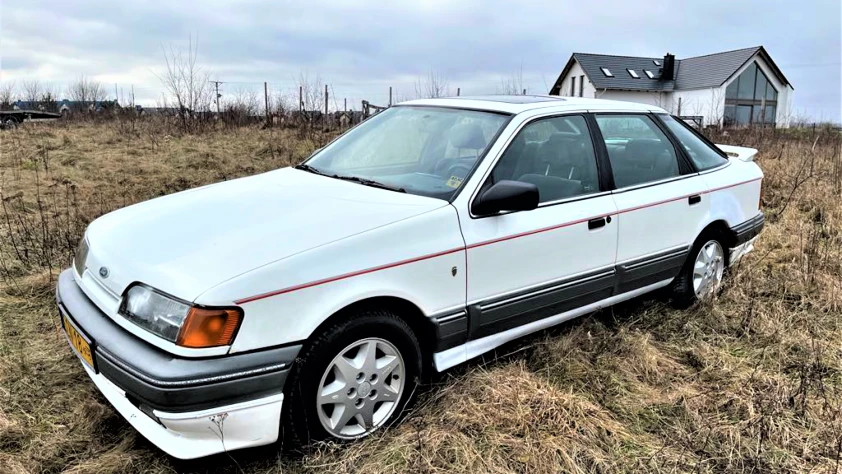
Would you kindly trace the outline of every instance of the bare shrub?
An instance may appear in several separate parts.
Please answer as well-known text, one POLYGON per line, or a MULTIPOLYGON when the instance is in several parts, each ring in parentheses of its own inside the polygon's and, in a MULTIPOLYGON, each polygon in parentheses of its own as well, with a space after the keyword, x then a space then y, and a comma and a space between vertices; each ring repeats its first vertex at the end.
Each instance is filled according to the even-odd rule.
POLYGON ((7 81, 9 82, 0 83, 0 110, 7 110, 11 109, 13 104, 17 99, 17 90, 15 81, 7 81))
POLYGON ((448 80, 446 75, 431 69, 427 76, 417 79, 415 85, 415 92, 416 98, 436 98, 445 97, 451 95, 450 92, 448 80))
POLYGON ((158 77, 168 94, 166 100, 171 102, 177 109, 181 130, 191 132, 197 130, 201 124, 207 121, 207 113, 214 98, 214 91, 210 82, 210 72, 203 70, 198 64, 198 41, 194 42, 191 35, 186 51, 177 50, 171 46, 163 47, 166 70, 158 77))

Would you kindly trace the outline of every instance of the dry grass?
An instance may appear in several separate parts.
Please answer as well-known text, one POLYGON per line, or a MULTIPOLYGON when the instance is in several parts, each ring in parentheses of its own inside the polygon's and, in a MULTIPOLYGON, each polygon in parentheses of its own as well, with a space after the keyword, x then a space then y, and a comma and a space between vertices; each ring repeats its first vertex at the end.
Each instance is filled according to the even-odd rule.
POLYGON ((191 462, 176 462, 151 446, 117 415, 89 382, 58 329, 52 298, 53 277, 68 261, 83 226, 95 216, 126 204, 206 183, 276 168, 301 159, 315 144, 301 142, 292 132, 241 127, 200 136, 163 136, 150 125, 72 125, 26 128, 0 135, 0 189, 4 204, 0 225, 0 473, 73 472, 119 473, 128 472, 501 472, 842 472, 842 205, 840 139, 837 133, 737 134, 716 141, 757 146, 766 176, 762 193, 768 223, 756 249, 731 276, 717 302, 678 312, 653 299, 636 300, 500 349, 496 354, 437 377, 422 393, 419 403, 402 424, 360 443, 318 446, 302 456, 280 455, 274 446, 191 462))

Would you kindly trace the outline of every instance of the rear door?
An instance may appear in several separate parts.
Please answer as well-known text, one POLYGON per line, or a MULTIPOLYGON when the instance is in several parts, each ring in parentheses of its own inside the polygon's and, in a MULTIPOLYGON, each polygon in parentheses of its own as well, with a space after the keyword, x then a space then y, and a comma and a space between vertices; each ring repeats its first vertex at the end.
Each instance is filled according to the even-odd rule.
POLYGON ((609 190, 601 189, 595 149, 584 113, 535 119, 523 125, 505 149, 470 200, 456 203, 467 248, 467 294, 470 316, 471 338, 477 339, 564 312, 611 296, 614 285, 614 267, 617 242, 616 208, 609 190), (470 204, 481 191, 502 180, 516 180, 534 184, 539 188, 540 204, 537 209, 489 216, 476 216, 471 213, 470 204))
POLYGON ((705 220, 709 211, 709 201, 706 183, 684 158, 655 117, 647 114, 596 114, 595 119, 606 147, 615 188, 612 195, 618 210, 617 294, 670 280, 678 274, 697 235, 699 223, 705 220))

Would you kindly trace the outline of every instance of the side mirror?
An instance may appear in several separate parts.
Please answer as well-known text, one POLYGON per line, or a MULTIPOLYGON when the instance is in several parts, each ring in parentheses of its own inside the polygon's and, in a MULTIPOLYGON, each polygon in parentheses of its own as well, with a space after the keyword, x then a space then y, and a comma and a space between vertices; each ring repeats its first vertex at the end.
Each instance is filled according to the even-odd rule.
POLYGON ((517 181, 502 180, 481 193, 473 203, 471 211, 477 215, 490 215, 505 211, 520 211, 531 210, 537 208, 539 201, 539 193, 538 189, 534 184, 517 181))

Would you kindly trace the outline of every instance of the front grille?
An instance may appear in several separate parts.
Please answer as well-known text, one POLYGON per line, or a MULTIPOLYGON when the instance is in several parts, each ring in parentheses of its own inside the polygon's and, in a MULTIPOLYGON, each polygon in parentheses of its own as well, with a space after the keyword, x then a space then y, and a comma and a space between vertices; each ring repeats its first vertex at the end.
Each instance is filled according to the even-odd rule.
POLYGON ((76 253, 73 264, 76 271, 80 276, 82 276, 86 267, 86 261, 89 247, 87 240, 84 236, 78 245, 76 253))

